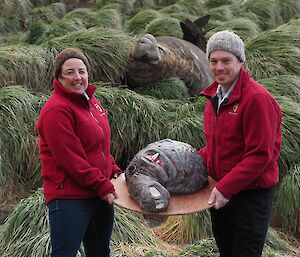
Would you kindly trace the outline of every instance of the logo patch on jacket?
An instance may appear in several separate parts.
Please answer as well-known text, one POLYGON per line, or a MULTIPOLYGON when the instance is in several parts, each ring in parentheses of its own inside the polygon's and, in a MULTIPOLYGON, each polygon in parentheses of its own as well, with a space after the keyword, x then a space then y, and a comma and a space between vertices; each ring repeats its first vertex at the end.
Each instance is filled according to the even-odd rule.
POLYGON ((97 104, 95 104, 95 108, 102 114, 106 113, 105 112, 103 108, 97 104))
POLYGON ((232 111, 227 112, 231 115, 237 116, 238 115, 237 111, 239 106, 238 103, 234 104, 232 107, 232 111))

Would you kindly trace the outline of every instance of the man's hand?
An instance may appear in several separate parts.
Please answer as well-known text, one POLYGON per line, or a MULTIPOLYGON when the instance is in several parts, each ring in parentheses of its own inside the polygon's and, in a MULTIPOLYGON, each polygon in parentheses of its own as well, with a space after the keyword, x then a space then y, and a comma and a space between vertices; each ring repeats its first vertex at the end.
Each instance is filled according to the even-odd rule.
POLYGON ((103 197, 102 196, 102 200, 104 200, 108 202, 110 204, 112 204, 114 199, 117 199, 118 197, 115 191, 111 193, 110 193, 103 197))
POLYGON ((214 205, 214 208, 217 209, 221 208, 226 205, 229 201, 229 199, 226 199, 218 189, 214 187, 212 191, 209 199, 208 202, 209 205, 214 205))

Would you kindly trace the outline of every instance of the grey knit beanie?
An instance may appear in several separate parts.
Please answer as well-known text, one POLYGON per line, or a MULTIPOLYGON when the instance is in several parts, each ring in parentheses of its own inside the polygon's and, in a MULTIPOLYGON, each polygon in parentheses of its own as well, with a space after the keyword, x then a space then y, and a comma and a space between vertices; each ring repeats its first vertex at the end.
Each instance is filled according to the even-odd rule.
POLYGON ((211 52, 215 50, 222 50, 227 51, 233 54, 239 58, 240 60, 244 62, 246 60, 244 47, 244 43, 240 37, 232 31, 225 30, 216 33, 212 35, 209 39, 207 43, 206 50, 206 55, 207 59, 209 59, 211 52))
POLYGON ((89 73, 90 68, 88 59, 87 58, 83 53, 81 50, 74 48, 66 48, 57 55, 55 59, 54 66, 54 77, 57 79, 61 71, 61 68, 65 61, 71 58, 77 58, 82 60, 86 66, 89 73))

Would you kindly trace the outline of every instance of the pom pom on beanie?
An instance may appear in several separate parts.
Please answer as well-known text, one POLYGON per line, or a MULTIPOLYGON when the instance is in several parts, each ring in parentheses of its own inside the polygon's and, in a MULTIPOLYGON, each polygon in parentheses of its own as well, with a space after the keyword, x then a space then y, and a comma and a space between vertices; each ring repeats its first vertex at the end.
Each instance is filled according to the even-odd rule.
POLYGON ((208 41, 206 47, 206 55, 207 59, 209 59, 211 52, 217 50, 223 50, 232 53, 242 61, 244 62, 246 59, 245 54, 244 43, 240 37, 236 34, 233 32, 226 30, 215 33, 211 36, 208 41))

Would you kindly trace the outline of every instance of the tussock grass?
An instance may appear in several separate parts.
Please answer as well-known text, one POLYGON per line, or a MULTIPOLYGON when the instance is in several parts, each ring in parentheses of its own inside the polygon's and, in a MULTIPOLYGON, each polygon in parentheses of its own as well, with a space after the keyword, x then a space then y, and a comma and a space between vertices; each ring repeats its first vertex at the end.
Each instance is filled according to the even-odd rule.
POLYGON ((1 200, 12 199, 18 195, 20 196, 29 189, 37 188, 41 183, 41 181, 39 169, 38 148, 35 135, 35 121, 37 117, 35 107, 38 99, 20 86, 11 86, 9 87, 0 88, 0 124, 1 156, 3 160, 1 164, 0 185, 2 189, 2 195, 0 195, 1 200), (19 192, 18 194, 14 196, 15 192, 19 192))
POLYGON ((181 1, 176 1, 176 3, 171 4, 171 3, 164 5, 165 7, 159 10, 160 14, 166 17, 178 19, 179 21, 183 21, 188 18, 189 19, 193 21, 200 17, 205 15, 207 14, 204 9, 202 0, 192 0, 194 1, 186 0, 179 0, 181 1))
POLYGON ((282 18, 280 15, 280 9, 278 5, 277 4, 277 0, 262 1, 260 0, 246 0, 241 3, 240 8, 240 16, 242 12, 243 13, 253 13, 257 16, 258 20, 258 24, 262 30, 265 30, 272 29, 283 23, 282 18))
POLYGON ((154 0, 154 3, 159 7, 163 7, 175 4, 178 0, 154 0))
POLYGON ((183 33, 180 26, 180 22, 178 19, 170 17, 164 16, 163 17, 152 20, 146 27, 144 31, 144 34, 148 33, 153 35, 156 36, 166 36, 164 35, 172 36, 180 38, 182 38, 183 34, 183 33))
POLYGON ((216 27, 208 32, 206 36, 208 38, 215 33, 219 31, 225 30, 225 29, 233 31, 239 35, 243 40, 245 40, 251 36, 259 35, 260 29, 255 22, 247 18, 232 18, 227 21, 225 21, 221 23, 216 27))
POLYGON ((104 8, 115 9, 119 10, 122 14, 129 15, 130 15, 133 13, 134 9, 134 0, 96 0, 96 6, 99 8, 104 8))
MULTIPOLYGON (((300 172, 300 166, 299 162, 291 166, 288 172, 282 179, 277 191, 275 203, 275 213, 279 215, 283 224, 286 229, 294 234, 300 233, 300 172)), ((298 156, 299 158, 299 151, 298 156)))
POLYGON ((163 8, 159 10, 160 13, 164 15, 167 15, 177 13, 183 13, 192 15, 190 14, 192 13, 190 13, 188 8, 184 6, 177 3, 170 5, 163 8))
POLYGON ((133 89, 134 91, 143 95, 147 95, 152 96, 158 99, 170 99, 187 100, 189 97, 189 93, 187 88, 183 81, 181 80, 177 77, 169 77, 171 78, 166 78, 157 82, 153 83, 150 84, 145 87, 141 87, 133 89))
MULTIPOLYGON (((34 39, 34 43, 39 44, 45 43, 46 42, 54 38, 63 36, 69 33, 86 29, 86 27, 83 21, 79 18, 74 18, 70 17, 70 18, 57 19, 46 29, 43 32, 35 41, 34 39)), ((31 26, 34 24, 33 22, 31 26)))
POLYGON ((160 18, 162 15, 157 11, 152 9, 148 9, 148 10, 141 11, 139 12, 131 18, 129 20, 125 28, 127 32, 131 33, 133 35, 139 35, 143 33, 147 25, 152 21, 157 18, 160 18))
POLYGON ((118 10, 114 9, 110 9, 106 8, 107 9, 101 9, 95 14, 98 15, 100 18, 101 16, 99 27, 108 28, 119 30, 122 30, 123 26, 123 23, 121 14, 118 10))
POLYGON ((168 113, 167 112, 168 121, 164 124, 166 124, 164 129, 167 137, 172 139, 185 142, 191 145, 197 149, 199 149, 205 145, 205 139, 203 129, 203 115, 202 117, 203 110, 206 100, 202 97, 198 97, 193 103, 189 102, 182 102, 178 101, 170 102, 172 101, 165 102, 167 106, 166 108, 168 113))
POLYGON ((266 87, 271 93, 274 97, 274 95, 279 96, 283 96, 297 103, 300 103, 300 76, 292 75, 283 75, 279 76, 271 77, 270 78, 259 80, 259 84, 260 83, 266 87))
POLYGON ((0 33, 3 33, 16 32, 21 30, 21 26, 22 26, 20 19, 17 17, 12 15, 10 16, 4 17, 0 17, 0 33))
POLYGON ((202 0, 181 0, 177 1, 177 4, 182 6, 186 8, 188 14, 194 15, 198 17, 200 17, 206 15, 204 1, 202 0))
MULTIPOLYGON (((220 5, 222 6, 215 7, 208 10, 207 13, 211 18, 209 19, 207 27, 210 29, 212 29, 218 26, 224 22, 227 21, 229 21, 234 18, 234 17, 231 6, 229 5, 220 5)), ((209 37, 208 34, 207 37, 209 37)))
POLYGON ((250 38, 245 42, 246 54, 246 67, 250 70, 253 77, 257 79, 262 79, 272 77, 278 75, 289 75, 291 74, 300 75, 300 34, 299 30, 300 18, 287 24, 266 32, 263 32, 255 36, 250 38))
POLYGON ((158 246, 161 244, 155 234, 150 227, 146 225, 142 214, 137 213, 115 206, 115 211, 116 213, 115 217, 115 221, 112 238, 113 242, 117 245, 121 243, 135 243, 140 242, 138 243, 144 246, 158 246))
POLYGON ((64 16, 66 12, 64 4, 59 2, 60 3, 54 3, 47 6, 43 6, 34 8, 30 10, 26 16, 25 23, 25 27, 29 27, 32 22, 35 21, 39 20, 45 22, 46 24, 50 24, 51 23, 55 20, 64 16))
POLYGON ((286 240, 283 238, 281 233, 270 227, 269 226, 265 243, 264 251, 265 253, 269 252, 280 251, 281 253, 284 252, 289 252, 291 253, 293 249, 291 245, 288 240, 286 240))
POLYGON ((104 87, 98 84, 98 88, 96 94, 107 111, 110 122, 112 133, 112 149, 119 164, 124 168, 128 165, 131 160, 136 153, 150 143, 161 138, 161 129, 164 123, 163 117, 165 112, 165 110, 159 102, 152 98, 140 95, 130 90, 111 87, 104 87))
POLYGON ((74 19, 74 18, 82 20, 84 23, 86 28, 90 28, 95 26, 96 24, 100 24, 99 19, 101 18, 96 16, 96 12, 95 11, 88 8, 78 8, 71 11, 64 16, 64 19, 70 19, 70 18, 74 19))
POLYGON ((295 18, 299 18, 300 16, 300 1, 298 0, 277 0, 277 3, 280 9, 280 13, 282 18, 285 23, 289 21, 290 19, 295 18))
POLYGON ((49 246, 49 233, 45 233, 49 227, 48 221, 47 210, 42 192, 42 190, 38 190, 31 196, 25 199, 21 200, 14 210, 9 216, 6 222, 2 240, 2 245, 4 245, 4 252, 3 256, 13 256, 17 257, 26 256, 32 256, 32 251, 34 248, 36 252, 35 256, 49 256, 50 247, 49 246), (37 245, 37 242, 42 243, 43 247, 41 245, 37 245))
POLYGON ((178 245, 192 244, 202 239, 208 238, 212 236, 210 217, 209 211, 206 211, 185 215, 170 216, 162 225, 154 229, 157 234, 161 239, 170 244, 180 244, 178 245))
POLYGON ((180 21, 185 21, 187 19, 191 19, 189 20, 194 21, 198 18, 197 16, 186 13, 182 13, 180 12, 178 13, 173 13, 165 14, 165 16, 177 19, 180 21))
POLYGON ((26 43, 30 44, 34 44, 40 40, 40 39, 47 30, 48 26, 43 22, 39 20, 35 21, 33 21, 30 25, 23 40, 26 43))
POLYGON ((300 158, 300 104, 293 102, 288 98, 276 96, 276 99, 280 105, 283 111, 282 116, 282 145, 279 162, 281 166, 280 168, 281 176, 284 176, 287 171, 293 164, 298 162, 300 158))
POLYGON ((215 257, 219 256, 219 252, 215 242, 214 239, 208 238, 200 241, 198 241, 190 245, 186 245, 182 250, 178 257, 190 257, 194 256, 209 257, 215 257))
POLYGON ((138 12, 143 10, 155 8, 155 5, 153 0, 135 0, 133 4, 133 8, 135 12, 138 12))
POLYGON ((234 1, 235 0, 206 0, 205 2, 204 0, 204 5, 207 10, 209 10, 220 7, 223 5, 232 5, 234 1))
POLYGON ((12 32, 14 33, 5 33, 5 36, 0 36, 0 49, 3 46, 16 45, 20 44, 23 39, 24 35, 24 33, 20 32, 15 32, 17 33, 12 32))
POLYGON ((120 82, 124 76, 129 49, 133 40, 131 37, 117 30, 100 28, 92 28, 86 30, 70 33, 64 36, 52 39, 41 45, 44 47, 55 56, 59 52, 65 48, 69 47, 73 47, 81 49, 86 54, 89 59, 91 67, 91 76, 94 81, 101 81, 120 82))
POLYGON ((44 49, 40 47, 36 46, 24 45, 20 44, 18 45, 4 46, 0 47, 0 86, 13 85, 17 84, 22 85, 31 89, 37 89, 42 90, 49 87, 50 79, 52 75, 51 64, 53 68, 53 57, 44 49))
POLYGON ((105 8, 97 10, 92 10, 88 8, 82 8, 78 9, 75 9, 64 16, 64 19, 76 18, 82 20, 86 28, 98 27, 109 28, 117 29, 121 30, 122 28, 122 18, 120 12, 116 9, 111 9, 105 8))
POLYGON ((49 5, 57 0, 31 0, 29 1, 33 4, 32 5, 36 7, 37 6, 45 6, 49 5))
POLYGON ((13 13, 18 15, 23 14, 32 8, 32 4, 30 0, 3 0, 1 1, 0 2, 0 16, 5 16, 10 14, 13 13))

